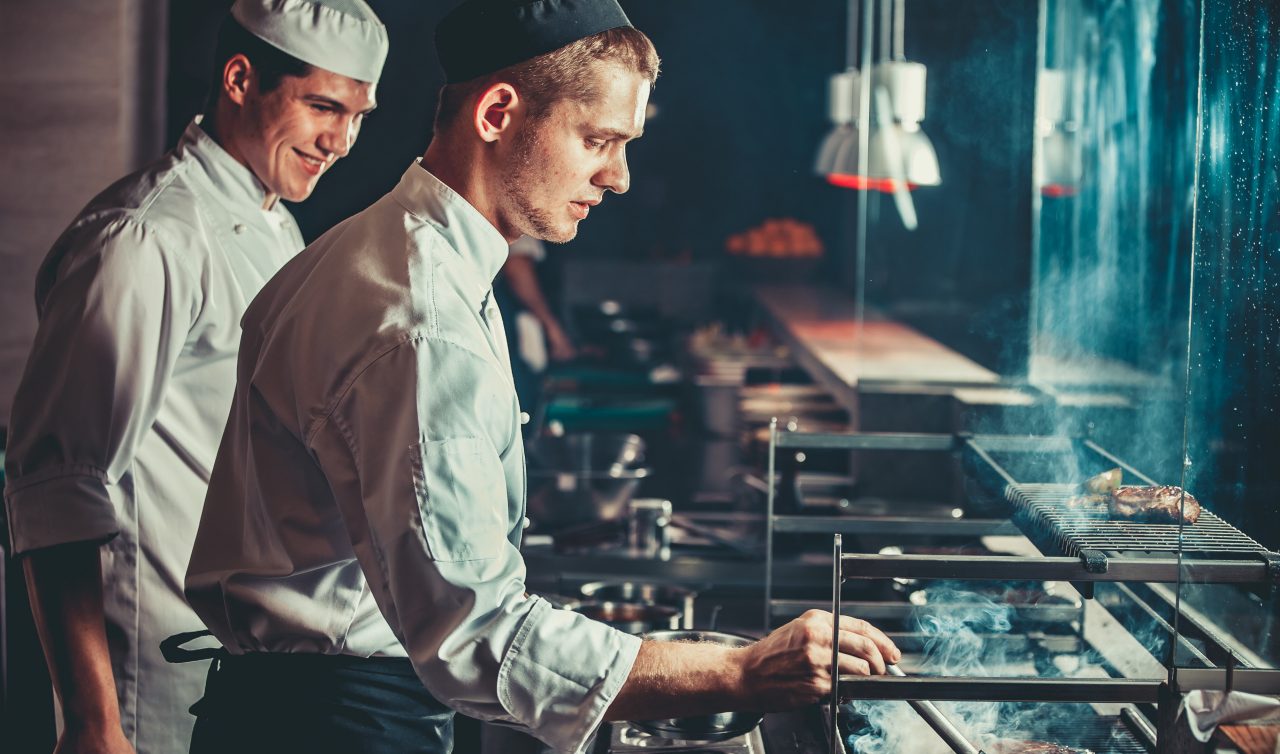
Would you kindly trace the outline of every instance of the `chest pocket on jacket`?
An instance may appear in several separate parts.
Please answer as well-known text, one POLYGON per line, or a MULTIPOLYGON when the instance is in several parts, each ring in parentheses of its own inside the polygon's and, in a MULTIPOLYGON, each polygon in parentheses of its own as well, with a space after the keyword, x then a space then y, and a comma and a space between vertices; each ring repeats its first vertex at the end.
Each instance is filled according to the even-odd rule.
POLYGON ((507 497, 504 470, 498 457, 486 442, 478 438, 457 438, 448 440, 417 443, 410 447, 415 489, 421 521, 432 559, 442 563, 496 558, 508 544, 507 497))

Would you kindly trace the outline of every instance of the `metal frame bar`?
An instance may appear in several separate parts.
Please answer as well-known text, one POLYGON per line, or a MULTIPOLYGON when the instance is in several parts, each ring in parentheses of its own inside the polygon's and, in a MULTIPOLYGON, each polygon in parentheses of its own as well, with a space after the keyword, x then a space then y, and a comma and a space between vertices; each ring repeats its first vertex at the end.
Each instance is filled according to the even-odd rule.
POLYGON ((894 555, 844 554, 847 578, 867 579, 898 578, 993 580, 1038 580, 1088 582, 1142 582, 1175 583, 1181 580, 1205 583, 1264 583, 1269 577, 1267 564, 1260 561, 1238 560, 1183 560, 1167 557, 1126 557, 1109 559, 1105 573, 1090 572, 1080 558, 1064 557, 894 555))
MULTIPOLYGON (((946 715, 930 701, 908 700, 908 704, 943 740, 957 754, 983 754, 983 752, 971 743, 946 715)), ((897 665, 890 665, 886 668, 892 677, 905 678, 906 674, 897 665)))
POLYGON ((1217 665, 1235 658, 1240 665, 1258 667, 1270 664, 1252 649, 1228 634, 1223 633, 1224 627, 1212 622, 1210 618, 1183 601, 1179 605, 1176 596, 1168 587, 1158 584, 1145 584, 1140 586, 1172 613, 1176 610, 1178 614, 1179 636, 1189 640, 1200 641, 1213 650, 1209 665, 1217 665))
MULTIPOLYGON (((838 728, 839 688, 839 634, 842 609, 843 561, 843 551, 842 534, 836 532, 833 536, 832 589, 831 608, 833 620, 831 674, 832 679, 829 705, 831 749, 831 754, 844 754, 845 748, 838 728)), ((767 603, 766 611, 771 607, 767 603)))
POLYGON ((769 430, 769 444, 767 476, 767 492, 765 566, 765 596, 763 610, 763 623, 762 630, 767 633, 771 628, 771 608, 773 585, 775 506, 777 490, 776 461, 778 442, 778 434, 777 417, 770 419, 769 430))
POLYGON ((854 535, 883 535, 961 536, 974 537, 1000 535, 1014 535, 1022 533, 1015 524, 1006 519, 926 518, 898 516, 820 516, 780 515, 773 518, 773 529, 779 533, 838 533, 854 535))
POLYGON ((794 449, 877 450, 898 450, 948 452, 959 450, 963 445, 961 437, 951 434, 905 433, 825 433, 787 432, 779 437, 777 447, 794 449))
POLYGON ((1125 584, 1115 584, 1114 587, 1136 607, 1143 614, 1154 623, 1164 635, 1176 641, 1178 645, 1197 659, 1209 666, 1216 664, 1190 642, 1184 632, 1175 631, 1173 627, 1158 610, 1136 594, 1132 588, 1125 584))
MULTIPOLYGON (((1084 605, 1050 604, 1009 604, 1009 608, 1020 623, 1045 624, 1058 624, 1081 620, 1084 605)), ((907 602, 842 600, 842 610, 847 614, 874 621, 903 621, 911 619, 920 608, 907 602)), ((820 600, 776 599, 772 601, 772 615, 793 618, 810 609, 826 609, 820 600)))
POLYGON ((1084 439, 1082 443, 1084 447, 1092 451, 1096 454, 1122 468, 1124 472, 1138 478, 1147 485, 1154 486, 1158 484, 1154 480, 1109 451, 1090 439, 1084 439))
POLYGON ((1126 703, 1157 702, 1164 679, 1050 679, 1035 677, 992 678, 988 677, 946 677, 840 676, 839 686, 842 695, 858 699, 900 700, 1037 702, 1072 703, 1126 703))
POLYGON ((1280 670, 1270 669, 1214 668, 1197 668, 1175 667, 1170 674, 1170 685, 1176 694, 1181 695, 1193 690, 1239 691, 1262 695, 1280 695, 1280 670))

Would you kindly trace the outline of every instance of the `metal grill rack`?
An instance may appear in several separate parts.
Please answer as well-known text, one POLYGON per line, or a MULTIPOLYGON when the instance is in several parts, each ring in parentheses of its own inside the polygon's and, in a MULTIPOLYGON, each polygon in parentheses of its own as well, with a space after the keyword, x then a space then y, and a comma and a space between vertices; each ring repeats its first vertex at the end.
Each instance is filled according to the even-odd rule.
MULTIPOLYGON (((1088 450, 1102 469, 1121 466, 1131 478, 1153 482, 1092 442, 1058 438, 996 438, 979 436, 779 433, 775 422, 770 432, 765 621, 768 629, 777 608, 794 610, 793 601, 772 598, 773 538, 775 530, 832 534, 833 538, 831 610, 837 617, 848 604, 841 599, 845 579, 888 579, 893 578, 1100 582, 1176 582, 1180 575, 1189 581, 1266 584, 1277 571, 1275 555, 1205 511, 1201 538, 1178 553, 1176 538, 1170 551, 1168 532, 1156 529, 1124 541, 1114 534, 1106 541, 1079 537, 1067 543, 1038 545, 1046 552, 1068 554, 1041 556, 887 555, 845 554, 841 532, 858 533, 858 519, 811 517, 801 520, 774 514, 777 448, 878 449, 969 452, 981 462, 973 469, 977 478, 995 482, 1015 514, 1016 527, 1031 536, 1071 529, 1034 519, 1034 505, 1054 497, 1065 501, 1064 490, 1072 486, 1020 483, 987 452, 1007 440, 1013 450, 1050 446, 1065 451, 1088 450)), ((1158 704, 1160 712, 1175 708, 1180 695, 1194 689, 1231 689, 1270 694, 1280 692, 1280 669, 1235 669, 1235 659, 1225 667, 1169 668, 1168 678, 1099 678, 838 676, 828 706, 828 737, 832 754, 841 754, 847 750, 839 730, 839 697, 907 700, 955 752, 979 752, 930 701, 977 701, 1158 704)), ((1128 754, 1146 750, 1138 740, 1150 741, 1150 724, 1127 721, 1129 745, 1111 745, 1111 750, 1128 754)), ((992 533, 1009 526, 1007 520, 991 519, 992 533)), ((837 676, 837 657, 833 648, 832 673, 837 676)), ((1211 654, 1228 656, 1231 652, 1219 647, 1211 654)), ((1117 740, 1107 731, 1107 742, 1117 740)))
POLYGON ((1195 524, 1182 527, 1172 524, 1142 523, 1107 519, 1105 512, 1066 506, 1067 501, 1079 493, 1076 485, 1054 484, 1018 484, 1007 486, 1004 492, 1025 532, 1040 549, 1078 557, 1089 551, 1150 553, 1157 552, 1176 553, 1180 548, 1185 556, 1255 559, 1267 560, 1273 554, 1257 542, 1209 511, 1202 511, 1195 524))
POLYGON ((1104 511, 1066 506, 1067 501, 1079 492, 1078 484, 1019 479, 1001 460, 1019 454, 1035 456, 1054 454, 1069 458, 1084 474, 1110 467, 1121 467, 1128 476, 1153 486, 1156 482, 1093 441, 1056 437, 975 436, 966 439, 966 448, 973 461, 975 476, 1000 492, 1013 509, 1013 521, 1044 555, 1077 559, 1086 577, 1067 577, 1077 582, 1116 581, 1177 582, 1180 571, 1187 579, 1208 583, 1280 584, 1280 554, 1274 553, 1206 509, 1195 524, 1182 525, 1110 520, 1104 511))
MULTIPOLYGON (((1151 537, 1159 537, 1163 547, 1145 550, 1103 537, 1091 540, 1095 547, 1083 547, 1063 556, 1063 549, 1045 537, 1045 532, 1061 530, 1018 514, 1013 520, 1046 555, 1039 557, 1003 556, 871 555, 846 555, 850 577, 864 579, 901 578, 988 580, 1036 579, 1075 582, 1088 594, 1092 582, 1132 582, 1173 583, 1183 580, 1204 583, 1234 583, 1264 586, 1280 584, 1280 555, 1269 552, 1237 530, 1228 538, 1220 518, 1204 516, 1206 534, 1199 546, 1208 547, 1209 532, 1220 538, 1219 547, 1202 551, 1186 548, 1179 554, 1176 537, 1169 548, 1168 531, 1155 524, 1124 523, 1130 530, 1149 528, 1151 537)), ((1093 442, 1054 437, 956 436, 953 440, 972 455, 975 476, 986 485, 997 487, 1007 500, 1026 496, 1018 491, 1045 487, 1020 481, 992 457, 997 452, 1042 453, 1082 453, 1082 460, 1099 469, 1119 465, 1132 477, 1153 485, 1151 480, 1093 442)), ((1056 492, 1060 494, 1072 485, 1057 485, 1056 492)), ((800 438, 786 438, 793 444, 804 441, 800 438)), ((1031 509, 1023 505, 1017 512, 1021 514, 1031 509)), ((1099 531, 1116 531, 1119 527, 1103 528, 1099 531)), ((1091 518, 1091 525, 1105 523, 1091 518)), ((1197 526, 1183 527, 1183 534, 1197 526)))

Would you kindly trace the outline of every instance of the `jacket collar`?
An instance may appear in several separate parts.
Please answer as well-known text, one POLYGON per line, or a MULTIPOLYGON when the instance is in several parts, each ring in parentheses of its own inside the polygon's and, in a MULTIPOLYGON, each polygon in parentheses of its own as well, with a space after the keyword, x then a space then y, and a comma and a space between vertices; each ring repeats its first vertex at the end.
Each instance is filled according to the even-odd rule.
MULTIPOLYGON (((193 159, 208 177, 219 195, 225 197, 235 206, 245 203, 262 209, 268 194, 267 190, 249 168, 235 159, 212 138, 200 125, 203 116, 197 116, 185 129, 175 149, 178 156, 193 159)), ((280 203, 276 202, 272 209, 280 203)))
POLYGON ((481 213, 461 196, 422 166, 419 159, 410 165, 391 195, 401 206, 416 217, 430 223, 468 264, 477 277, 478 295, 482 298, 488 294, 493 282, 508 257, 509 247, 505 239, 481 213))

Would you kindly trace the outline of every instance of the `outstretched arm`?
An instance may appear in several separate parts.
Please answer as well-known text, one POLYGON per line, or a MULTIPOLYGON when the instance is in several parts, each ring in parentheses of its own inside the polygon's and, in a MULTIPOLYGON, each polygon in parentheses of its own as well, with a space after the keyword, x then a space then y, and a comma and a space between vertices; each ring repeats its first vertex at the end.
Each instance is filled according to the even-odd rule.
MULTIPOLYGON (((643 644, 627 680, 606 713, 607 720, 649 720, 743 710, 766 712, 793 708, 818 701, 831 691, 831 613, 811 610, 747 648, 730 648, 708 643, 673 643, 648 641, 643 644)), ((885 665, 900 660, 901 652, 878 628, 856 618, 841 616, 839 670, 845 674, 869 675, 885 673, 885 665)))

